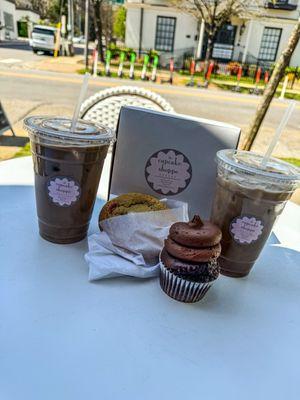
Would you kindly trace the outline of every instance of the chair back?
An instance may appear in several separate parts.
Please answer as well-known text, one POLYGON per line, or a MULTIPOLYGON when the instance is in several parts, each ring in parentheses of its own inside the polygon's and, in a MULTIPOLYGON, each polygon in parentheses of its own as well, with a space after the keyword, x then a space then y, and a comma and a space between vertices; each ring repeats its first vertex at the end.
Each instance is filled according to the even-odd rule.
POLYGON ((116 130, 120 110, 122 106, 135 106, 158 111, 166 111, 171 113, 175 112, 171 105, 161 96, 149 90, 140 87, 128 86, 120 86, 111 88, 98 92, 86 100, 84 102, 81 107, 80 116, 82 119, 89 120, 102 124, 116 130))

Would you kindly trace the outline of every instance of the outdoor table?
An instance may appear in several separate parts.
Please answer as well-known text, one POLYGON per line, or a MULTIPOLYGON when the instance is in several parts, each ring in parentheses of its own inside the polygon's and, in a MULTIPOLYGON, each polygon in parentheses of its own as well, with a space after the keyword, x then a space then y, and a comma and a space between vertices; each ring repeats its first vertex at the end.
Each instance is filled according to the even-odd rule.
MULTIPOLYGON (((0 400, 121 400, 184 399, 295 400, 300 398, 299 374, 300 298, 300 207, 292 203, 288 204, 260 258, 249 276, 240 280, 221 276, 202 301, 193 305, 176 302, 161 291, 158 279, 140 280, 128 277, 103 280, 95 283, 88 282, 88 268, 84 258, 87 247, 87 240, 71 245, 57 245, 43 240, 38 233, 33 183, 33 172, 31 158, 27 157, 0 163, 0 249, 1 257, 0 282, 0 400)), ((97 199, 89 233, 97 232, 97 217, 103 201, 97 199)), ((108 177, 107 164, 103 179, 108 177)))

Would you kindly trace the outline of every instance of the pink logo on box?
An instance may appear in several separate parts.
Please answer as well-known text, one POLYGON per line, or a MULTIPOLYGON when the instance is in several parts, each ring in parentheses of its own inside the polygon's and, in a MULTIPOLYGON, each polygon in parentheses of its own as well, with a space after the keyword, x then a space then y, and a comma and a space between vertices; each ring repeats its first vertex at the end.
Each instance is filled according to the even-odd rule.
POLYGON ((80 194, 80 187, 78 183, 72 179, 65 177, 55 177, 47 182, 48 195, 53 203, 60 206, 66 207, 70 206, 76 202, 79 198, 80 194))
POLYGON ((192 167, 187 157, 182 153, 173 149, 163 149, 153 154, 147 161, 145 169, 145 176, 148 184, 157 193, 165 195, 174 195, 179 193, 186 189, 190 182, 192 177, 192 167))
POLYGON ((250 244, 254 242, 259 238, 262 233, 264 227, 262 221, 253 216, 239 216, 234 219, 231 223, 230 228, 230 232, 233 238, 237 243, 242 244, 250 244))

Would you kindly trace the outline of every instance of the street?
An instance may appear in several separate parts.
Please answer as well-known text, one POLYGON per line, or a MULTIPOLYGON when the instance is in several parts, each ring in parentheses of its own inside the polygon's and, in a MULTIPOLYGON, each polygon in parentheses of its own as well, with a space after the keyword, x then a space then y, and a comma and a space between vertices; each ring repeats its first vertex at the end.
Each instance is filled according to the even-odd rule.
MULTIPOLYGON (((9 118, 18 132, 22 131, 22 119, 29 114, 61 114, 71 115, 79 93, 82 76, 76 74, 53 72, 38 69, 41 61, 45 66, 45 60, 53 61, 53 57, 33 54, 26 43, 18 47, 17 45, 6 47, 1 42, 0 47, 0 97, 9 118)), ((89 87, 87 97, 98 91, 109 87, 121 85, 136 85, 145 87, 163 96, 174 108, 177 112, 203 118, 213 119, 240 126, 243 130, 247 126, 254 112, 259 99, 257 96, 253 96, 212 89, 208 90, 167 85, 160 85, 148 82, 123 80, 103 77, 90 78, 89 87)), ((282 157, 291 157, 300 158, 300 142, 299 137, 300 115, 300 106, 298 104, 274 153, 282 157)), ((261 152, 265 151, 272 135, 281 119, 287 103, 274 99, 254 147, 261 152)))

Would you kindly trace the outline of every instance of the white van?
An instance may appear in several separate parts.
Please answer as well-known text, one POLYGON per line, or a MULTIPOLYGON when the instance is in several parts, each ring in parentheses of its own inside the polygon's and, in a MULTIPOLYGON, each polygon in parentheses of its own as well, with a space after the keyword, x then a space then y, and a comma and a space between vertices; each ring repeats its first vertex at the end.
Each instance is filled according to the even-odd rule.
POLYGON ((31 37, 32 37, 31 42, 30 42, 33 52, 35 53, 39 51, 45 51, 49 52, 54 53, 57 33, 58 29, 50 26, 39 25, 35 25, 33 29, 31 37))

